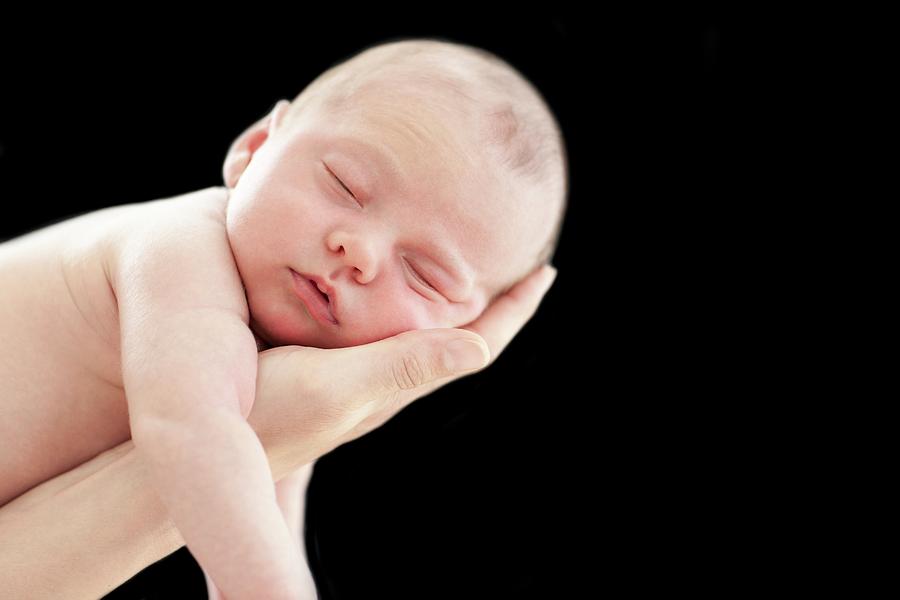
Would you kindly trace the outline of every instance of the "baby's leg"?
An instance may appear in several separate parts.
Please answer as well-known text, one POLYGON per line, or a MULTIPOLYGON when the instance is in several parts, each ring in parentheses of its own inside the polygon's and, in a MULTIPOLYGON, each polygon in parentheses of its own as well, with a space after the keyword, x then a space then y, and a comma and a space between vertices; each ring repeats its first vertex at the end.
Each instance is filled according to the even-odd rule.
MULTIPOLYGON (((311 476, 314 463, 310 463, 291 473, 275 483, 277 501, 288 526, 294 534, 304 560, 306 560, 306 555, 303 531, 304 525, 306 492, 309 480, 311 476)), ((204 572, 209 600, 226 600, 210 578, 204 569, 204 572)), ((308 594, 306 598, 313 600, 318 599, 314 582, 307 566, 306 571, 308 575, 308 594)))

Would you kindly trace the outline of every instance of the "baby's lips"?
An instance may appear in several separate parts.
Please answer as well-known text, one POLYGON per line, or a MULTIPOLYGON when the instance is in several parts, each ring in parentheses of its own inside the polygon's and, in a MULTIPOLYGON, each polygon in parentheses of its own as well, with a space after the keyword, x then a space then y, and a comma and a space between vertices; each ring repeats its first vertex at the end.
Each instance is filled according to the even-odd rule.
MULTIPOLYGON (((318 281, 306 274, 291 270, 294 281, 294 287, 296 292, 303 302, 307 304, 309 309, 317 314, 321 320, 326 320, 334 324, 338 324, 337 313, 337 308, 334 302, 337 299, 322 292, 318 281)), ((328 287, 326 283, 322 285, 334 294, 334 290, 328 287)))

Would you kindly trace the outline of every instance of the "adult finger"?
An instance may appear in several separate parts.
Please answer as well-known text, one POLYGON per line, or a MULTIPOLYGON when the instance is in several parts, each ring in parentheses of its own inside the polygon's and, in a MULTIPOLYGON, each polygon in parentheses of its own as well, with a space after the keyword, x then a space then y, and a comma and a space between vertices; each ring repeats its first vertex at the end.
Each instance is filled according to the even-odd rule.
POLYGON ((552 265, 542 265, 500 297, 476 320, 460 328, 478 333, 487 343, 492 357, 491 362, 500 354, 535 313, 540 305, 545 295, 556 279, 557 271, 552 265))

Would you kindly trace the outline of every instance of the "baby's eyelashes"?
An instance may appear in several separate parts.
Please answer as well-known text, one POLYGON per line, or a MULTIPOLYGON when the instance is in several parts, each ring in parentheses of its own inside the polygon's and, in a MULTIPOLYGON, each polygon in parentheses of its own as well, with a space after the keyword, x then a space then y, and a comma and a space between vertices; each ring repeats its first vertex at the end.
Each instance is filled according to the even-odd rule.
POLYGON ((358 201, 356 197, 353 193, 334 172, 326 165, 326 168, 332 177, 353 199, 358 201))

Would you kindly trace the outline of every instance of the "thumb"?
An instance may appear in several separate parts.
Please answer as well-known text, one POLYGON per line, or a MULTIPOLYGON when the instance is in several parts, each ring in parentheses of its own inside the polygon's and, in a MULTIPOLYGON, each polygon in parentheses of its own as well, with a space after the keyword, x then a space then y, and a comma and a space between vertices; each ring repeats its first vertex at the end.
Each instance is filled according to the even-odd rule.
POLYGON ((342 443, 361 436, 380 426, 409 404, 447 384, 454 378, 464 376, 484 367, 491 361, 489 346, 481 336, 468 329, 434 329, 412 330, 365 345, 335 350, 352 353, 340 361, 344 370, 343 382, 357 388, 345 391, 345 397, 349 398, 351 412, 360 411, 360 417, 340 439, 342 443), (359 366, 347 372, 346 364, 359 366))
POLYGON ((385 387, 392 391, 414 389, 442 378, 460 376, 481 368, 487 365, 490 359, 490 352, 487 344, 482 337, 471 331, 459 329, 428 329, 404 332, 381 342, 387 345, 385 355, 387 359, 381 363, 385 387))
POLYGON ((462 337, 458 337, 450 340, 445 347, 441 356, 446 375, 451 376, 482 368, 490 361, 490 352, 485 341, 477 333, 462 337))

